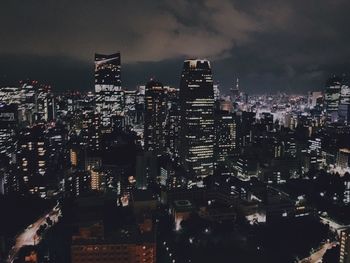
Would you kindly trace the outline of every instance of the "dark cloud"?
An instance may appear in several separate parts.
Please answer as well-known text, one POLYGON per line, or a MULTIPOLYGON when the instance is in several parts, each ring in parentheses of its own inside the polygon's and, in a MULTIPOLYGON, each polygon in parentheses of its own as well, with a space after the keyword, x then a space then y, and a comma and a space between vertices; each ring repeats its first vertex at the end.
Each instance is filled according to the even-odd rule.
POLYGON ((213 60, 215 79, 221 82, 224 89, 228 90, 233 81, 234 76, 240 76, 243 88, 252 92, 278 91, 302 91, 321 88, 326 77, 333 73, 347 73, 350 69, 349 65, 350 51, 349 45, 350 39, 349 19, 350 2, 345 0, 311 0, 307 1, 291 0, 239 0, 235 1, 225 0, 162 0, 125 1, 111 0, 25 0, 3 0, 0 4, 0 76, 3 81, 25 78, 38 78, 51 83, 58 89, 92 89, 92 63, 94 52, 114 52, 119 49, 122 53, 123 69, 123 83, 130 87, 143 82, 153 75, 162 81, 174 85, 178 85, 182 62, 185 57, 206 57, 213 60))

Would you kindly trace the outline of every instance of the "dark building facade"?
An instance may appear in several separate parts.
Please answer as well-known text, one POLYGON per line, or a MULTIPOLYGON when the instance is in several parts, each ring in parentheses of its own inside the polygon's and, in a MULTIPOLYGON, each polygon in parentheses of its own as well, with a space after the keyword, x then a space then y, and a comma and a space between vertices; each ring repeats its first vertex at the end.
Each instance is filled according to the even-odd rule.
POLYGON ((235 116, 231 113, 226 111, 215 111, 215 131, 216 135, 215 154, 216 163, 225 162, 226 158, 233 156, 236 149, 237 131, 236 120, 235 116))
POLYGON ((180 87, 181 123, 181 131, 180 154, 181 162, 187 172, 194 180, 202 178, 207 176, 213 174, 214 152, 215 131, 214 128, 214 105, 213 82, 210 62, 208 60, 194 59, 185 60, 182 73, 180 87))
POLYGON ((338 114, 340 99, 340 95, 342 83, 342 79, 334 76, 327 81, 325 92, 325 100, 324 98, 325 104, 325 108, 327 119, 330 122, 334 122, 338 120, 338 114))
POLYGON ((144 132, 145 146, 145 150, 148 151, 162 152, 165 147, 165 135, 164 130, 166 122, 167 108, 167 95, 162 83, 152 80, 147 83, 145 93, 145 115, 144 132))
POLYGON ((95 82, 96 104, 96 110, 101 116, 102 126, 109 128, 112 126, 112 117, 119 114, 123 111, 124 103, 124 93, 121 87, 121 58, 120 53, 117 53, 109 55, 99 54, 95 54, 95 82))

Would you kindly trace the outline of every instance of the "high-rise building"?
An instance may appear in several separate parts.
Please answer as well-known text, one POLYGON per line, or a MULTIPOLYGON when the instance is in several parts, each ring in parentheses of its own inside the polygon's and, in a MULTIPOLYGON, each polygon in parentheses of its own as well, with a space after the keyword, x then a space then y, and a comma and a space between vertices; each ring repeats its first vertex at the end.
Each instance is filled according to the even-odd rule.
POLYGON ((100 124, 100 120, 98 115, 91 111, 87 111, 83 113, 82 120, 82 127, 81 131, 82 143, 86 150, 93 152, 96 152, 100 150, 101 138, 100 124))
POLYGON ((157 178, 158 174, 158 170, 157 169, 158 165, 157 163, 157 159, 153 154, 152 152, 145 152, 142 154, 137 156, 136 159, 136 185, 138 189, 146 189, 150 183, 155 182, 157 178))
POLYGON ((102 54, 95 54, 95 85, 110 85, 118 87, 121 87, 121 60, 120 53, 117 53, 108 55, 102 54))
POLYGON ((241 116, 241 122, 237 122, 238 128, 238 145, 236 146, 246 146, 252 142, 253 138, 252 130, 256 121, 256 113, 252 112, 242 112, 241 116))
POLYGON ((136 123, 136 98, 137 92, 136 90, 133 90, 129 91, 125 91, 125 105, 126 121, 128 125, 131 125, 136 123))
POLYGON ((339 120, 348 124, 350 123, 350 87, 347 85, 342 85, 340 95, 340 102, 338 110, 339 118, 339 120))
POLYGON ((226 111, 215 111, 215 122, 216 138, 216 142, 215 153, 217 162, 225 162, 226 158, 233 155, 236 148, 236 122, 235 117, 233 114, 226 111))
POLYGON ((169 94, 174 96, 169 96, 168 111, 166 129, 166 148, 167 152, 174 156, 178 156, 179 147, 180 129, 181 111, 178 93, 178 89, 171 94, 169 94))
POLYGON ((182 165, 187 172, 194 180, 202 178, 207 176, 213 174, 215 132, 214 127, 214 105, 213 82, 210 61, 202 59, 189 59, 184 61, 180 87, 181 122, 180 149, 180 156, 182 165))
POLYGON ((46 97, 45 101, 44 102, 45 109, 44 111, 45 115, 44 116, 46 121, 52 121, 56 119, 56 102, 55 98, 51 93, 51 96, 46 97))
POLYGON ((145 99, 145 116, 144 129, 145 151, 154 151, 158 153, 164 152, 165 144, 165 137, 164 130, 166 121, 167 107, 167 95, 162 83, 152 80, 146 84, 145 99))
POLYGON ((34 126, 34 127, 21 130, 19 134, 18 144, 17 151, 17 160, 22 191, 28 191, 32 193, 37 193, 42 190, 45 190, 44 186, 48 177, 48 171, 50 152, 49 146, 49 142, 45 136, 45 132, 44 127, 40 126, 34 126))
POLYGON ((46 121, 46 122, 55 120, 56 118, 56 112, 57 110, 56 99, 52 92, 51 91, 51 86, 39 85, 34 89, 35 93, 35 110, 36 114, 35 114, 37 122, 38 121, 46 121))
POLYGON ((136 122, 139 126, 143 126, 144 124, 145 105, 145 86, 142 85, 137 87, 136 99, 135 103, 136 103, 135 107, 136 113, 136 122))
POLYGON ((110 130, 112 124, 112 120, 113 116, 122 114, 124 107, 124 92, 121 86, 121 60, 120 53, 110 54, 112 55, 95 54, 95 82, 96 104, 96 110, 101 116, 101 120, 102 126, 110 130))
POLYGON ((340 98, 341 87, 342 85, 342 79, 338 77, 334 76, 327 81, 325 93, 325 97, 324 102, 327 119, 330 122, 334 122, 338 120, 338 114, 340 98))
POLYGON ((4 105, 0 104, 0 154, 3 154, 9 157, 14 157, 15 152, 16 148, 16 136, 15 138, 18 122, 18 108, 16 104, 4 105))

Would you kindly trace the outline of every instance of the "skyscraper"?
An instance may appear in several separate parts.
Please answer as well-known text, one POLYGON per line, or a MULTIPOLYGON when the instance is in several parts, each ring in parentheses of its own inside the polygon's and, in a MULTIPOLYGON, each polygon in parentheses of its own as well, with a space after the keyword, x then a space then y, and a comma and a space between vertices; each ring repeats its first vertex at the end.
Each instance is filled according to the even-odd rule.
POLYGON ((331 122, 334 122, 338 120, 338 113, 340 98, 340 94, 342 83, 342 79, 338 77, 334 76, 328 80, 326 85, 325 96, 325 108, 326 112, 327 120, 331 122))
POLYGON ((2 154, 6 155, 10 158, 14 156, 16 149, 16 139, 15 137, 18 124, 18 106, 15 104, 6 105, 0 104, 0 155, 2 154))
POLYGON ((221 110, 215 112, 215 123, 216 139, 215 152, 216 158, 216 162, 220 163, 225 162, 227 157, 232 157, 236 149, 236 129, 237 131, 236 123, 236 119, 234 115, 230 112, 221 110))
POLYGON ((121 87, 121 60, 120 53, 117 53, 108 55, 100 54, 95 54, 95 86, 99 85, 112 86, 121 87))
POLYGON ((167 107, 167 97, 165 88, 164 88, 162 83, 152 80, 146 84, 145 99, 145 122, 144 127, 145 149, 147 151, 154 151, 158 153, 163 151, 165 147, 165 136, 164 129, 166 121, 167 107))
POLYGON ((24 129, 20 131, 18 140, 17 151, 17 161, 19 170, 18 175, 20 178, 21 191, 26 192, 37 193, 40 191, 45 191, 45 187, 47 182, 48 176, 49 175, 48 170, 50 159, 50 155, 49 140, 45 136, 45 131, 43 126, 33 126, 33 127, 24 129))
POLYGON ((174 156, 178 156, 180 136, 180 129, 181 111, 179 97, 179 91, 178 89, 170 91, 168 91, 168 109, 166 129, 166 144, 167 152, 174 156))
POLYGON ((350 87, 347 85, 342 85, 340 93, 340 100, 338 112, 339 116, 339 120, 346 123, 350 123, 350 87))
POLYGON ((124 106, 124 93, 121 87, 121 60, 120 53, 117 53, 109 55, 99 54, 95 54, 95 82, 96 104, 96 110, 101 116, 101 122, 103 127, 108 128, 112 127, 112 122, 113 116, 121 114, 123 110, 124 106))
POLYGON ((213 174, 213 165, 214 159, 213 155, 215 135, 214 124, 214 103, 213 82, 210 61, 202 59, 190 59, 184 61, 184 64, 181 78, 180 89, 181 124, 180 153, 181 163, 187 172, 194 181, 207 176, 213 174))

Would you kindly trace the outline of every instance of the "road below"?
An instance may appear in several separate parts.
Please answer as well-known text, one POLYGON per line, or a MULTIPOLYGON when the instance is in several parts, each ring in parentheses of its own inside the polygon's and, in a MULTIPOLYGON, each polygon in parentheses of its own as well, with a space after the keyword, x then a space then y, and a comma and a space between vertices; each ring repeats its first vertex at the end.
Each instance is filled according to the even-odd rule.
POLYGON ((310 255, 311 256, 300 261, 298 262, 301 263, 318 263, 322 262, 322 259, 327 250, 332 248, 332 247, 336 245, 336 242, 328 242, 324 244, 323 244, 319 249, 312 254, 310 255))
MULTIPOLYGON (((36 234, 42 224, 47 224, 46 219, 48 216, 52 220, 53 224, 57 223, 61 212, 60 211, 58 203, 49 213, 47 213, 41 217, 35 222, 26 228, 23 232, 18 235, 17 235, 16 239, 15 244, 10 251, 8 256, 7 263, 12 263, 16 258, 18 253, 22 247, 30 245, 35 245, 41 242, 41 237, 36 234)), ((51 227, 49 225, 47 229, 51 227)))

